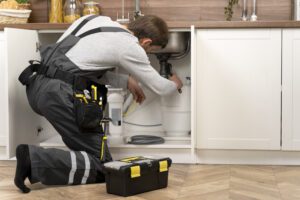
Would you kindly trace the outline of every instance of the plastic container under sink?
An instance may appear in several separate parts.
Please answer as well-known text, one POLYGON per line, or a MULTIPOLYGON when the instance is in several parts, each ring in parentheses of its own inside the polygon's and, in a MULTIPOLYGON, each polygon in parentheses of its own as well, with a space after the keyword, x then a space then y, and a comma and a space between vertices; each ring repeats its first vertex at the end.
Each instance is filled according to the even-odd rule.
POLYGON ((162 114, 162 121, 163 129, 165 130, 166 136, 173 137, 181 137, 188 136, 191 129, 191 87, 190 85, 186 85, 182 87, 182 92, 181 94, 177 92, 169 96, 164 97, 163 96, 161 100, 162 114))

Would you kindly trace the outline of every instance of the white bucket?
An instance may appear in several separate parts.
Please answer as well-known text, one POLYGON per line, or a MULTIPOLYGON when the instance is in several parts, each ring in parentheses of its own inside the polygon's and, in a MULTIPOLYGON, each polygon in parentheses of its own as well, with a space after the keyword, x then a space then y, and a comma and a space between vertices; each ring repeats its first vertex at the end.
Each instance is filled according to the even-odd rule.
POLYGON ((161 100, 162 116, 162 124, 167 136, 188 136, 189 133, 191 129, 191 89, 190 85, 186 85, 182 87, 182 93, 175 92, 175 93, 169 96, 164 97, 163 96, 161 100))

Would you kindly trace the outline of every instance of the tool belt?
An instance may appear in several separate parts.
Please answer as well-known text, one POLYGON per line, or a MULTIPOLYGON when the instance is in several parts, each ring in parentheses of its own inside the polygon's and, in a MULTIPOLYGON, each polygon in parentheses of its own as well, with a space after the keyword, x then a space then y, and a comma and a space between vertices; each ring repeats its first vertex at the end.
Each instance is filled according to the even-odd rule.
POLYGON ((43 65, 40 61, 32 60, 29 61, 30 65, 20 74, 19 79, 19 81, 24 85, 29 85, 32 77, 37 74, 41 74, 49 78, 52 78, 61 80, 72 85, 74 85, 76 75, 72 74, 72 73, 60 70, 59 69, 55 67, 51 67, 43 65))
POLYGON ((50 67, 44 65, 38 61, 29 61, 30 65, 23 71, 19 77, 19 81, 24 85, 28 85, 32 82, 31 79, 37 74, 39 74, 49 78, 56 79, 63 81, 73 86, 74 96, 74 107, 76 119, 81 132, 86 133, 104 133, 101 123, 104 117, 103 114, 107 100, 106 93, 107 95, 107 88, 103 85, 98 84, 90 80, 79 75, 74 74, 69 72, 60 70, 56 67, 50 67))

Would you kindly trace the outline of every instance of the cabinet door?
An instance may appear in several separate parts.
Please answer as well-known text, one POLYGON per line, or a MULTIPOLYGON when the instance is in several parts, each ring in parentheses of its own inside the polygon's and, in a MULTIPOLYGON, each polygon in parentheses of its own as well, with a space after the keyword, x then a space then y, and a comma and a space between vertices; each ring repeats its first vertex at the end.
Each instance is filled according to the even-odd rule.
POLYGON ((40 59, 39 53, 36 49, 36 45, 38 41, 38 35, 37 31, 6 28, 4 31, 5 35, 6 57, 6 75, 8 91, 7 92, 8 99, 7 113, 9 121, 9 127, 8 157, 13 157, 15 154, 15 149, 17 145, 22 143, 27 144, 34 144, 38 142, 37 130, 41 119, 38 115, 33 112, 29 105, 26 94, 26 88, 18 80, 20 73, 29 65, 28 61, 34 59, 40 59))
POLYGON ((237 29, 225 30, 214 29, 212 30, 198 30, 197 35, 197 110, 196 118, 197 124, 197 147, 205 149, 269 149, 276 150, 280 149, 281 103, 281 29, 237 29))
POLYGON ((283 29, 283 50, 282 83, 282 150, 300 150, 300 29, 283 29))
MULTIPOLYGON (((0 146, 6 146, 7 142, 7 132, 8 130, 6 125, 7 123, 6 113, 5 112, 6 110, 4 105, 5 105, 7 101, 5 98, 1 98, 0 101, 0 110, 0 127, 2 127, 0 131, 0 146)), ((0 93, 3 95, 5 92, 5 69, 4 65, 5 67, 4 44, 4 32, 2 31, 0 31, 0 72, 1 70, 0 77, 0 93)))

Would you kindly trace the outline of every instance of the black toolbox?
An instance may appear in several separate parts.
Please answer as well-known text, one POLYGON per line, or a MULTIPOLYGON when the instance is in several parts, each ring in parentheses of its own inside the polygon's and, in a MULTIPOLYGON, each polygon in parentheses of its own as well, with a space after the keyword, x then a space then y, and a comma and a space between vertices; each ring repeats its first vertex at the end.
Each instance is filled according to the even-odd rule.
POLYGON ((125 158, 121 160, 116 161, 108 162, 104 164, 106 185, 107 193, 123 196, 125 197, 145 192, 163 188, 167 187, 168 183, 168 172, 172 162, 170 158, 163 157, 141 156, 135 157, 125 158))

